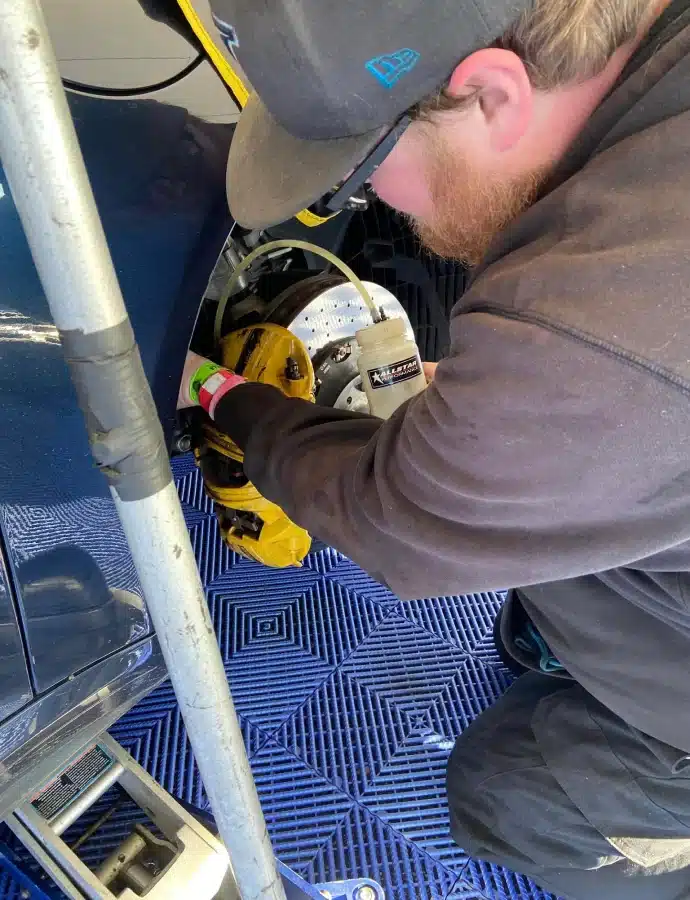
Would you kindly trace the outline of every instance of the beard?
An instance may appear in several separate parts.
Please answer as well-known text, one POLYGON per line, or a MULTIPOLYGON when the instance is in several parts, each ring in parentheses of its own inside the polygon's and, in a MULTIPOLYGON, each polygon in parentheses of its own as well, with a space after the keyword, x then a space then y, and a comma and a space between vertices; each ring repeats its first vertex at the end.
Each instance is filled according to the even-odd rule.
POLYGON ((470 267, 479 266, 496 237, 522 212, 534 203, 552 167, 544 167, 509 180, 491 181, 487 175, 448 147, 438 133, 429 133, 430 150, 429 187, 434 215, 427 219, 408 217, 411 226, 423 245, 434 254, 444 258, 457 260, 470 267))

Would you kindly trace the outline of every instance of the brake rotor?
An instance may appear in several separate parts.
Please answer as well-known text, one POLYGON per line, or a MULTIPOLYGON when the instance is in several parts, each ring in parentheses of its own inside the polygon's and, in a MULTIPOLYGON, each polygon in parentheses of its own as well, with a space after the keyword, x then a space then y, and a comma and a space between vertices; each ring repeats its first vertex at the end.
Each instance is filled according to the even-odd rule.
MULTIPOLYGON (((356 331, 372 324, 371 314, 358 291, 351 282, 345 281, 326 288, 311 299, 293 315, 289 323, 282 323, 305 344, 312 358, 329 345, 354 336, 356 331)), ((382 310, 386 318, 401 318, 405 320, 409 337, 414 341, 414 333, 404 308, 391 292, 379 285, 371 282, 363 282, 378 309, 382 310)))
MULTIPOLYGON (((371 313, 356 287, 349 281, 332 284, 315 294, 305 283, 296 285, 280 304, 283 310, 291 306, 293 311, 289 321, 283 323, 307 348, 313 362, 317 383, 316 402, 321 405, 367 413, 368 403, 357 367, 359 348, 355 338, 356 331, 372 324, 371 313), (302 305, 296 297, 301 293, 305 297, 302 305)), ((388 318, 400 318, 405 321, 407 336, 414 341, 415 336, 405 309, 391 292, 379 285, 371 282, 363 282, 377 308, 388 318)))

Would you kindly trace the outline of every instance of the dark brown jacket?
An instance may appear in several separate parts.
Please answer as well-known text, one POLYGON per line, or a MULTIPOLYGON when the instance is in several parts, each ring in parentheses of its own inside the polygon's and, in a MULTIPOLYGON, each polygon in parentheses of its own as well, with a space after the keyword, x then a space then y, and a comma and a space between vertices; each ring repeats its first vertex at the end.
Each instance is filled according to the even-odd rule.
POLYGON ((486 266, 452 312, 450 355, 439 366, 435 383, 386 422, 288 400, 269 387, 248 384, 231 392, 219 406, 218 423, 246 448, 246 469, 255 484, 309 531, 335 546, 404 599, 522 586, 526 609, 559 659, 584 687, 628 722, 659 739, 690 751, 690 38, 688 3, 674 2, 570 152, 552 189, 506 232, 486 266))

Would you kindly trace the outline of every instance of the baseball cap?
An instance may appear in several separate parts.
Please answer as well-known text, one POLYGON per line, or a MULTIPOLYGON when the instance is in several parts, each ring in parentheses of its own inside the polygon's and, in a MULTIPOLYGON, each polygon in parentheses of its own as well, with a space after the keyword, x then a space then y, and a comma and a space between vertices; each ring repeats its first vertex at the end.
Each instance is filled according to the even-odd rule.
POLYGON ((495 41, 529 4, 528 0, 249 0, 212 0, 214 18, 226 45, 248 77, 254 91, 243 111, 232 140, 228 168, 228 200, 233 217, 244 227, 261 228, 282 222, 321 199, 370 156, 380 163, 383 150, 392 148, 407 111, 442 87, 460 60, 495 41))

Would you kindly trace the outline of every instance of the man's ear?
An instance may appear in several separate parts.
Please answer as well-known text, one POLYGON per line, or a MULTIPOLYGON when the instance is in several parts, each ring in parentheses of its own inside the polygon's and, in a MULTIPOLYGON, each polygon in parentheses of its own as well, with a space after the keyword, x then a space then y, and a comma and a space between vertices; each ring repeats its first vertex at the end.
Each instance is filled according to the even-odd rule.
POLYGON ((479 114, 487 130, 488 143, 495 152, 503 152, 511 149, 520 139, 528 128, 533 113, 533 90, 525 66, 518 56, 511 51, 498 48, 488 48, 476 52, 461 62, 452 73, 446 92, 454 97, 461 98, 477 95, 479 114))

